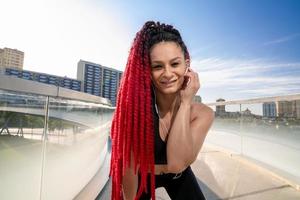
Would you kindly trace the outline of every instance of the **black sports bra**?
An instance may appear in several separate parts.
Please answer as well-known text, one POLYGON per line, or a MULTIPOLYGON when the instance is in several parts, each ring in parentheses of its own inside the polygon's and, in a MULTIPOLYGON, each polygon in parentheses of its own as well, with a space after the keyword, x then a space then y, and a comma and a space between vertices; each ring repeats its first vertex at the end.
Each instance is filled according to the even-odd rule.
POLYGON ((154 124, 154 138, 155 144, 154 148, 155 156, 155 164, 167 164, 166 143, 166 142, 162 140, 161 136, 160 138, 159 127, 159 117, 157 113, 156 112, 154 104, 152 107, 153 108, 154 124))

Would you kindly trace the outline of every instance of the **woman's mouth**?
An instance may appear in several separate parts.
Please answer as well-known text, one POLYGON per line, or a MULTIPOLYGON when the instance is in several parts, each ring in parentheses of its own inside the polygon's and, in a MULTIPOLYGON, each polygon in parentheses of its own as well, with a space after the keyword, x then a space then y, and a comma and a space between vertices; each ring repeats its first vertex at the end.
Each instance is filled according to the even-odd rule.
POLYGON ((160 83, 165 87, 171 87, 173 84, 174 82, 175 84, 176 80, 172 80, 170 81, 161 81, 160 83))

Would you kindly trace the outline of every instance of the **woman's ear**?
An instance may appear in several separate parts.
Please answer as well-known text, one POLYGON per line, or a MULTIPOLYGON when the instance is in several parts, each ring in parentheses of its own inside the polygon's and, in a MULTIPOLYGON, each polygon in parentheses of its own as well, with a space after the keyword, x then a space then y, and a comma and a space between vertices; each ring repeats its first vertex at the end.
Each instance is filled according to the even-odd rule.
POLYGON ((187 59, 185 61, 186 66, 189 67, 190 67, 190 61, 191 60, 187 59))

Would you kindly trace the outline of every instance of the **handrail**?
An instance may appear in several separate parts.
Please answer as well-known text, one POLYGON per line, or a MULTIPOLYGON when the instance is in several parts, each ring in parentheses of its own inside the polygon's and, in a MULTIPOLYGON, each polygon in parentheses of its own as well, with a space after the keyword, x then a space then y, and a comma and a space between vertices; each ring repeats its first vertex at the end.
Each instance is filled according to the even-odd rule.
POLYGON ((261 103, 270 102, 285 101, 300 100, 300 92, 299 94, 295 94, 285 95, 269 97, 256 98, 250 99, 240 100, 224 101, 220 102, 206 103, 205 104, 209 106, 229 105, 238 104, 250 104, 261 103))
POLYGON ((77 100, 94 103, 105 104, 103 105, 111 106, 111 104, 110 100, 105 98, 73 90, 57 86, 24 79, 19 78, 0 74, 0 89, 7 90, 15 92, 21 92, 39 95, 41 95, 53 97, 57 97, 75 100, 77 100))

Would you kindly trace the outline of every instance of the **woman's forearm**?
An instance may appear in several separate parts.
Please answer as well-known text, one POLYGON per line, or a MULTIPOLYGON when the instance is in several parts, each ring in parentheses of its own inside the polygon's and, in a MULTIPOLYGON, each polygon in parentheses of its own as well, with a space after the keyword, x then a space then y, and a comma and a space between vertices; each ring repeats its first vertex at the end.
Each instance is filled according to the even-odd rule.
POLYGON ((131 152, 131 156, 130 167, 128 167, 125 171, 125 173, 123 177, 122 184, 124 200, 134 200, 135 197, 137 192, 138 186, 138 176, 134 171, 134 161, 133 152, 131 152))
POLYGON ((134 173, 134 171, 133 167, 132 167, 125 169, 125 175, 124 173, 122 184, 123 188, 123 192, 124 200, 134 200, 135 197, 137 192, 138 184, 138 178, 137 174, 134 173))
POLYGON ((187 103, 182 103, 180 106, 173 123, 168 137, 167 148, 167 154, 168 166, 171 172, 178 172, 186 167, 190 164, 189 161, 193 154, 193 147, 192 136, 190 133, 190 113, 191 105, 187 103))

